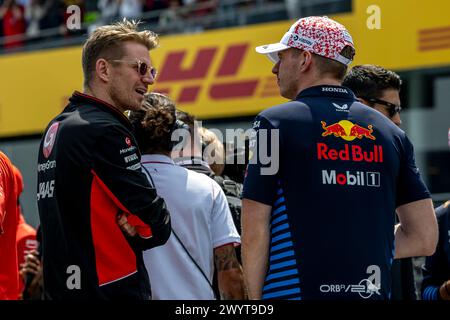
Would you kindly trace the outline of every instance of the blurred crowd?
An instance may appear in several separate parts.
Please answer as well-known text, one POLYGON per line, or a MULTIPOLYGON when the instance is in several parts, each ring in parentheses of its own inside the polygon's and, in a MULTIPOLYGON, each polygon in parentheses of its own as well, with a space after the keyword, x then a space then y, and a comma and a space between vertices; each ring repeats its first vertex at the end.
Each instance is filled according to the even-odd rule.
POLYGON ((270 1, 252 0, 243 1, 233 0, 220 1, 214 0, 0 0, 0 47, 8 49, 20 47, 27 43, 31 43, 45 39, 59 38, 92 31, 98 26, 116 21, 125 18, 144 21, 157 27, 158 33, 189 32, 201 31, 205 25, 204 20, 201 25, 194 23, 210 14, 220 13, 229 14, 242 7, 246 7, 250 5, 270 1), (81 28, 72 30, 67 27, 67 21, 76 11, 70 9, 74 4, 79 8, 81 28))

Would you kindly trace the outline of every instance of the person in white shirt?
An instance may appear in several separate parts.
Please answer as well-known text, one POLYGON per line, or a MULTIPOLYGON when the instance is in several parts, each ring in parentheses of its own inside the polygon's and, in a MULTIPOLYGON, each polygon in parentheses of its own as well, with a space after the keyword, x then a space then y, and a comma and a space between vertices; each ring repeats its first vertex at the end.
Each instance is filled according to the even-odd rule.
POLYGON ((168 97, 157 93, 146 94, 143 105, 146 111, 133 111, 130 116, 142 156, 143 170, 154 185, 159 196, 164 198, 171 215, 172 223, 172 233, 166 245, 144 252, 144 261, 149 274, 152 291, 152 299, 159 300, 165 299, 178 300, 210 300, 216 298, 212 288, 214 268, 217 268, 219 288, 221 299, 245 299, 245 291, 242 269, 237 259, 234 247, 240 244, 240 237, 234 225, 225 195, 217 183, 205 175, 175 165, 170 156, 174 144, 171 140, 172 133, 180 127, 180 121, 176 121, 175 104, 168 97))

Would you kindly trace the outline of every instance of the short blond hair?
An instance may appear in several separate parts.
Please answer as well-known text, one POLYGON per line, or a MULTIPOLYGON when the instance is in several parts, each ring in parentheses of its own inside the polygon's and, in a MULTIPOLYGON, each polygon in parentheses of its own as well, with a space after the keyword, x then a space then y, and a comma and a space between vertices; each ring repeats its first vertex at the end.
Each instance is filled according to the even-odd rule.
POLYGON ((138 31, 139 22, 124 20, 110 25, 105 25, 98 28, 91 34, 83 46, 82 57, 82 65, 84 76, 84 86, 88 87, 93 77, 93 73, 98 59, 102 58, 109 60, 121 59, 124 54, 123 43, 127 41, 135 42, 144 45, 150 50, 151 50, 157 47, 159 43, 158 35, 150 30, 138 31))
POLYGON ((212 145, 213 153, 204 155, 204 159, 209 165, 211 169, 216 175, 220 176, 224 170, 225 166, 224 159, 225 161, 225 154, 224 147, 222 143, 214 132, 204 127, 199 127, 199 133, 202 140, 203 144, 207 146, 212 145))

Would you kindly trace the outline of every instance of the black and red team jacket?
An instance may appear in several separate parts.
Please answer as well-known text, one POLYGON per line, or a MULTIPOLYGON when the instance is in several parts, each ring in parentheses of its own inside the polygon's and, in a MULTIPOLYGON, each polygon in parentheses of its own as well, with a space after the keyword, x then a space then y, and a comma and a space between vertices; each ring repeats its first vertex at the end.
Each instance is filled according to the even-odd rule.
POLYGON ((142 257, 142 250, 164 244, 170 235, 170 220, 166 214, 165 221, 154 221, 158 228, 147 222, 154 216, 156 192, 142 172, 140 166, 140 155, 129 120, 111 105, 85 94, 74 92, 68 105, 48 126, 40 145, 38 161, 38 183, 37 198, 43 238, 42 250, 44 277, 44 294, 49 299, 148 299, 150 295, 150 285, 142 257), (126 237, 117 224, 118 214, 126 214, 129 221, 133 221, 140 235, 126 237))

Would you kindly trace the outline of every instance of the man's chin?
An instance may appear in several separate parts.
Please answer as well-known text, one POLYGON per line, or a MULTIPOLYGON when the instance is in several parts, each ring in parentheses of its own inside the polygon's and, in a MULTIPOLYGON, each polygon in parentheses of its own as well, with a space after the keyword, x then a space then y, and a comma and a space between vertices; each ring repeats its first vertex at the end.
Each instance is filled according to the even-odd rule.
POLYGON ((136 99, 137 103, 137 105, 140 109, 140 105, 141 107, 143 100, 144 102, 144 96, 140 96, 136 99))
POLYGON ((137 102, 133 104, 128 106, 128 110, 137 111, 142 110, 142 103, 143 99, 139 100, 141 101, 137 101, 137 102))
POLYGON ((287 100, 292 100, 291 95, 288 94, 280 91, 280 95, 284 98, 289 99, 287 100))

